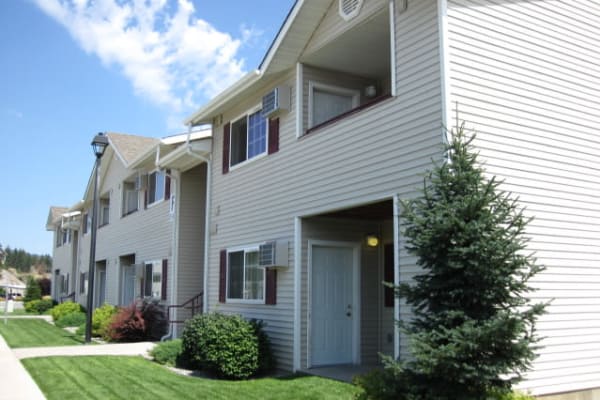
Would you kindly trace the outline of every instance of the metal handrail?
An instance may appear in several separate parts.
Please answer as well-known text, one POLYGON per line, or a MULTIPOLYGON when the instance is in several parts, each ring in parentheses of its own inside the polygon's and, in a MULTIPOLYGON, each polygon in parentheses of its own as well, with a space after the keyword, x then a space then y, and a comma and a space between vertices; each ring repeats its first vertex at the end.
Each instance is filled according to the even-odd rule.
POLYGON ((171 320, 171 309, 180 309, 191 310, 191 317, 193 317, 197 314, 202 313, 203 303, 203 291, 198 294, 187 301, 179 305, 171 305, 167 307, 167 319, 169 324, 180 323, 184 323, 186 320, 171 320))
POLYGON ((61 296, 60 299, 60 303, 62 303, 69 299, 74 302, 75 300, 75 292, 73 292, 65 296, 61 296))

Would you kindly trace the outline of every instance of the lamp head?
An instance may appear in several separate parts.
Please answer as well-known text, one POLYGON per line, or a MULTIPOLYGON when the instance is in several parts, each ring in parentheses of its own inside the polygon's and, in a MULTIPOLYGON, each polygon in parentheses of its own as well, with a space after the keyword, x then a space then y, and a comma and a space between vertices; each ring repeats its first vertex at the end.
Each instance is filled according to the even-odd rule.
POLYGON ((94 152, 97 158, 101 158, 109 144, 107 136, 104 135, 104 133, 100 132, 94 138, 91 144, 94 152))

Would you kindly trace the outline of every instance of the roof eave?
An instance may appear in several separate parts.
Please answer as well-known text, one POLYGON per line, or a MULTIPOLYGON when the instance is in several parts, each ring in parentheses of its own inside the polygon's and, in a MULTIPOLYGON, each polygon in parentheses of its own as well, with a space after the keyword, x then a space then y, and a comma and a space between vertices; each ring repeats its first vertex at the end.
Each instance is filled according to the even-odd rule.
POLYGON ((212 123, 211 118, 216 114, 240 92, 247 89, 258 82, 262 78, 262 74, 259 70, 255 70, 248 73, 222 92, 191 116, 184 121, 184 125, 193 126, 205 123, 212 123))

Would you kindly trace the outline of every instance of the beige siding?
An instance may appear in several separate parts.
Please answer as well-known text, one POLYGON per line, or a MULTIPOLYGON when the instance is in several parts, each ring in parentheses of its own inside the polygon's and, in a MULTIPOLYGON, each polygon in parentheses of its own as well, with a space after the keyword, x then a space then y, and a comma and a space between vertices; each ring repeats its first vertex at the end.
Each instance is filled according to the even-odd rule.
MULTIPOLYGON (((204 221, 205 213, 206 185, 206 164, 203 164, 181 174, 178 183, 178 235, 178 264, 176 268, 176 282, 177 291, 176 304, 182 304, 202 292, 203 288, 204 237, 205 225, 204 221)), ((187 319, 189 315, 182 311, 177 314, 177 320, 187 319)), ((178 334, 182 326, 177 326, 178 334)))
POLYGON ((305 53, 310 54, 326 45, 332 39, 338 36, 364 22, 374 15, 388 4, 388 0, 370 0, 364 1, 360 12, 357 16, 347 22, 339 15, 338 0, 334 0, 318 28, 313 35, 311 40, 306 47, 305 53))
MULTIPOLYGON (((222 174, 222 126, 214 126, 214 160, 212 196, 212 228, 209 268, 209 309, 237 313, 265 320, 282 368, 292 369, 293 347, 294 290, 293 251, 290 251, 290 268, 278 274, 277 306, 261 305, 218 304, 219 270, 219 251, 226 248, 276 239, 294 241, 294 217, 310 215, 391 197, 395 193, 405 196, 412 195, 431 159, 440 157, 442 115, 441 110, 438 36, 435 0, 411 2, 408 11, 397 16, 397 90, 398 96, 298 139, 295 134, 296 118, 294 111, 281 116, 279 152, 247 163, 222 174)), ((258 103, 268 86, 251 98, 244 99, 236 106, 223 115, 225 123, 258 103)), ((295 81, 294 70, 281 80, 293 88, 295 81)), ((306 292, 302 298, 305 313, 306 292)), ((303 256, 303 270, 307 261, 303 256)), ((403 259, 403 267, 409 267, 403 259)))
MULTIPOLYGON (((148 261, 167 259, 169 264, 168 278, 172 278, 172 232, 173 220, 169 213, 169 201, 164 201, 151 205, 145 210, 143 206, 143 192, 140 193, 140 206, 138 211, 126 216, 121 216, 122 190, 123 180, 131 177, 133 173, 125 168, 121 163, 119 159, 114 156, 103 161, 103 168, 106 168, 106 174, 99 190, 100 196, 110 196, 110 215, 109 224, 98 229, 97 237, 96 260, 101 261, 106 260, 106 302, 115 305, 119 304, 122 281, 121 269, 119 265, 119 257, 134 254, 136 263, 142 263, 148 261)), ((89 270, 89 251, 90 233, 82 237, 80 249, 80 267, 82 273, 89 270)), ((136 284, 136 296, 139 292, 139 284, 136 284)), ((166 287, 171 288, 170 281, 166 287)))
POLYGON ((504 188, 518 196, 528 215, 535 217, 528 230, 532 240, 529 247, 547 270, 535 279, 533 285, 539 289, 533 299, 544 301, 554 299, 538 325, 544 348, 522 387, 536 394, 554 393, 597 387, 600 381, 600 203, 600 138, 600 82, 598 75, 600 60, 600 3, 593 1, 483 1, 451 0, 448 12, 451 102, 458 105, 460 118, 478 132, 477 145, 486 163, 487 172, 505 179, 504 188))

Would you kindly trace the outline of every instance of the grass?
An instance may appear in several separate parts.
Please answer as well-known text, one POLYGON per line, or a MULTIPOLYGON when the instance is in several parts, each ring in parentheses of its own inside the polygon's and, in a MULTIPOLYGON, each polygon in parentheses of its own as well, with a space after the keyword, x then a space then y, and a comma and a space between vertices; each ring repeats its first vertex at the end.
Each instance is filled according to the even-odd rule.
POLYGON ((93 399, 124 399, 128 400, 143 399, 246 399, 296 399, 300 400, 317 399, 331 400, 336 399, 352 399, 357 389, 352 385, 313 376, 296 376, 285 378, 266 378, 244 381, 228 381, 182 376, 141 357, 103 356, 81 356, 77 357, 52 357, 24 359, 23 363, 46 396, 48 400, 93 399))
POLYGON ((8 319, 6 325, 0 318, 0 333, 11 348, 51 346, 75 345, 83 343, 83 337, 68 332, 64 329, 58 328, 42 319, 8 319))

